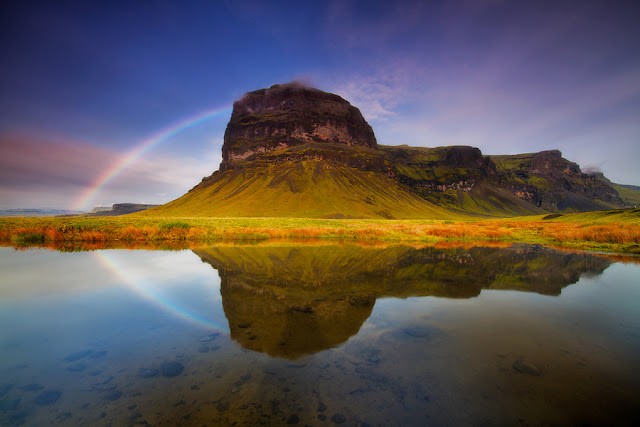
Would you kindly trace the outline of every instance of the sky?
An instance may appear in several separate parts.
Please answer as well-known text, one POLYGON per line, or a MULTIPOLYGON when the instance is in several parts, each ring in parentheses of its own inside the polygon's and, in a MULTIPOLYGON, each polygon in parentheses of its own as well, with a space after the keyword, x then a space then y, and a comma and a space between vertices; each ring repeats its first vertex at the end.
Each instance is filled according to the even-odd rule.
POLYGON ((614 182, 640 185, 640 1, 518 1, 496 0, 391 1, 256 1, 39 1, 7 0, 0 11, 0 208, 53 208, 86 210, 119 202, 162 203, 175 199, 219 168, 224 131, 234 102, 248 91, 296 80, 340 95, 359 108, 372 127, 380 144, 425 146, 472 145, 489 154, 512 154, 556 148, 585 170, 600 170, 614 182))

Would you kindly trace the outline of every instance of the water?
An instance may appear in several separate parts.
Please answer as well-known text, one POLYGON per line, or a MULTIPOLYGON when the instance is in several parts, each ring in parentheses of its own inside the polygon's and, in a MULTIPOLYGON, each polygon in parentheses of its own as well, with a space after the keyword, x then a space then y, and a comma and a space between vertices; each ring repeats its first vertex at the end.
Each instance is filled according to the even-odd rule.
POLYGON ((178 251, 110 250, 70 253, 0 248, 0 425, 335 425, 538 425, 543 424, 638 425, 640 401, 640 280, 639 264, 617 262, 602 256, 562 253, 538 247, 448 249, 281 244, 273 246, 225 246, 178 251))

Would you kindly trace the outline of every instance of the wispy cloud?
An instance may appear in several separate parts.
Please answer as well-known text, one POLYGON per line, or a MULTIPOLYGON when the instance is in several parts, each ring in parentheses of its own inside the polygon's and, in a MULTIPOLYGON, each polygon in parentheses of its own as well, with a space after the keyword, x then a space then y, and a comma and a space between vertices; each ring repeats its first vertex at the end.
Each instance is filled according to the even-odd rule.
POLYGON ((353 105, 360 109, 366 120, 373 121, 384 120, 397 114, 394 110, 402 100, 404 90, 403 86, 383 78, 369 77, 357 77, 352 80, 346 82, 341 85, 330 90, 340 95, 347 100, 353 105))
POLYGON ((4 185, 23 187, 35 184, 45 184, 53 187, 60 186, 76 186, 80 187, 88 184, 96 170, 106 166, 115 159, 115 154, 107 150, 79 141, 67 142, 52 140, 45 140, 41 138, 25 135, 1 135, 0 144, 3 154, 0 158, 0 181, 4 185))
MULTIPOLYGON (((55 141, 24 135, 2 135, 0 140, 3 156, 0 156, 0 208, 33 207, 68 207, 79 195, 90 187, 100 173, 118 161, 124 154, 99 147, 80 141, 55 141)), ((179 196, 217 169, 220 159, 218 141, 212 143, 210 149, 187 155, 152 154, 134 163, 100 191, 90 203, 104 206, 119 202, 164 203, 179 196)))

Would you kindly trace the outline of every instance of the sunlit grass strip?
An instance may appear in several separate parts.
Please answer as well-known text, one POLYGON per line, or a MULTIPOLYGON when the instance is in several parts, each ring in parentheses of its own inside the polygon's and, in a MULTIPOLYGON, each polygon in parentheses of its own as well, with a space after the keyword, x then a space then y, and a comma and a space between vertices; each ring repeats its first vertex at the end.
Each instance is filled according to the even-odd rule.
POLYGON ((617 252, 640 253, 640 210, 631 210, 555 216, 522 217, 498 220, 441 221, 437 220, 365 220, 286 218, 169 218, 147 217, 96 217, 0 218, 0 242, 17 246, 42 245, 52 243, 94 243, 99 246, 109 242, 119 242, 131 244, 142 242, 194 242, 257 241, 275 239, 328 239, 370 241, 394 241, 430 243, 452 241, 514 242, 544 244, 570 248, 617 252))

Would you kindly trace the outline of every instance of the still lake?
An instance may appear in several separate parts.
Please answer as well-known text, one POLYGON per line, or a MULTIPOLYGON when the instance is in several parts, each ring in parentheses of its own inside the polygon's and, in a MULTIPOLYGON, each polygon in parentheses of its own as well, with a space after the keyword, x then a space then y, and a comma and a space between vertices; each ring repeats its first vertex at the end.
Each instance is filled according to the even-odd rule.
POLYGON ((223 246, 176 251, 106 250, 67 253, 41 249, 22 250, 0 247, 0 425, 358 425, 640 425, 640 262, 621 262, 599 255, 560 252, 536 246, 443 248, 400 246, 302 245, 286 244, 223 246))

